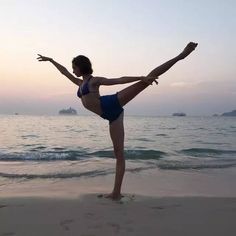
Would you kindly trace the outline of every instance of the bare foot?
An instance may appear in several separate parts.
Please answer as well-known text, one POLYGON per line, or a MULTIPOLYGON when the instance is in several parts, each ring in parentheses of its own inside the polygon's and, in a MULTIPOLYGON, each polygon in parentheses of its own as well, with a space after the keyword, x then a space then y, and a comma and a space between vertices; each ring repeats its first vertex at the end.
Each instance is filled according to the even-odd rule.
POLYGON ((198 44, 193 42, 189 42, 191 43, 188 43, 186 47, 184 49, 182 53, 180 53, 179 57, 181 58, 179 59, 184 59, 186 57, 193 51, 194 51, 198 44))
POLYGON ((111 193, 109 194, 101 194, 97 196, 100 198, 102 197, 103 198, 108 198, 114 200, 120 200, 123 196, 124 198, 124 196, 120 194, 111 193))

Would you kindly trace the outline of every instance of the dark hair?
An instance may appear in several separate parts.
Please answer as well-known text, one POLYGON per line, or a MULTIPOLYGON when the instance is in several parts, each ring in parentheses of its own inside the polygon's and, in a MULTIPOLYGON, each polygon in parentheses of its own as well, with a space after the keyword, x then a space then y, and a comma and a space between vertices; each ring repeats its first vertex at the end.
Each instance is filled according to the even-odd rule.
POLYGON ((76 57, 72 60, 72 62, 75 66, 79 67, 81 74, 85 74, 84 75, 88 74, 92 74, 93 72, 92 65, 90 61, 86 56, 80 55, 76 57))

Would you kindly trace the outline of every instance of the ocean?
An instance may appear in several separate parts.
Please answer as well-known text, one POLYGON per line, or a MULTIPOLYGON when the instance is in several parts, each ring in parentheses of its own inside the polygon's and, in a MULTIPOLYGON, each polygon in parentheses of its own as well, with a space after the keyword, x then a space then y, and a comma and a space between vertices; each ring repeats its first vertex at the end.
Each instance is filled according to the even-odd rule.
MULTIPOLYGON (((34 116, 12 115, 0 115, 0 179, 16 180, 49 179, 90 178, 115 173, 115 160, 113 155, 112 144, 109 135, 108 122, 96 116, 34 116)), ((235 167, 236 165, 236 119, 232 117, 157 117, 125 116, 125 145, 126 171, 138 173, 149 169, 174 170, 178 171, 185 170, 191 171, 235 167)))

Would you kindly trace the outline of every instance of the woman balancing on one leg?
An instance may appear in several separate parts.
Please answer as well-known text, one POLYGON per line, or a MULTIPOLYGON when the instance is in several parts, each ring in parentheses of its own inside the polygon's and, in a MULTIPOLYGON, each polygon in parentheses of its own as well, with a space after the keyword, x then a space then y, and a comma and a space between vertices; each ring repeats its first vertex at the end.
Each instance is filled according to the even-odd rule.
POLYGON ((162 74, 168 70, 177 62, 185 58, 196 48, 197 44, 192 42, 191 41, 179 55, 163 64, 153 70, 145 77, 132 77, 126 76, 119 78, 109 79, 102 77, 96 77, 92 76, 93 71, 90 60, 86 57, 81 55, 73 59, 72 63, 73 73, 77 76, 75 77, 64 67, 51 58, 40 55, 37 59, 40 61, 49 61, 64 75, 70 80, 78 86, 79 86, 77 94, 80 98, 84 107, 105 119, 109 120, 110 136, 113 144, 114 152, 116 159, 116 168, 115 181, 113 191, 106 197, 116 200, 121 198, 121 187, 125 169, 124 146, 124 137, 123 114, 123 107, 138 94, 155 81, 162 74), (113 95, 100 96, 99 91, 99 87, 102 85, 111 85, 129 83, 135 81, 139 81, 113 95), (77 77, 82 77, 82 79, 78 79, 77 77))

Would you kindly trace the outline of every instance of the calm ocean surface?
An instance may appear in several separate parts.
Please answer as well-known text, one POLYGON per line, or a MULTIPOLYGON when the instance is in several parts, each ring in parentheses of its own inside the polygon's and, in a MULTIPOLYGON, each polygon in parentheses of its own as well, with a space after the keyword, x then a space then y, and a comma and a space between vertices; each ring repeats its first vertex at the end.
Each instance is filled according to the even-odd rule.
MULTIPOLYGON (((94 177, 100 175, 114 174, 115 161, 113 154, 108 128, 108 122, 98 117, 94 116, 14 116, 0 115, 0 178, 29 179, 40 178, 44 179, 53 178, 94 177)), ((154 169, 195 170, 211 168, 226 168, 236 166, 236 119, 233 117, 137 117, 125 116, 125 155, 127 162, 127 171, 133 172, 137 172, 148 169, 154 169)))

